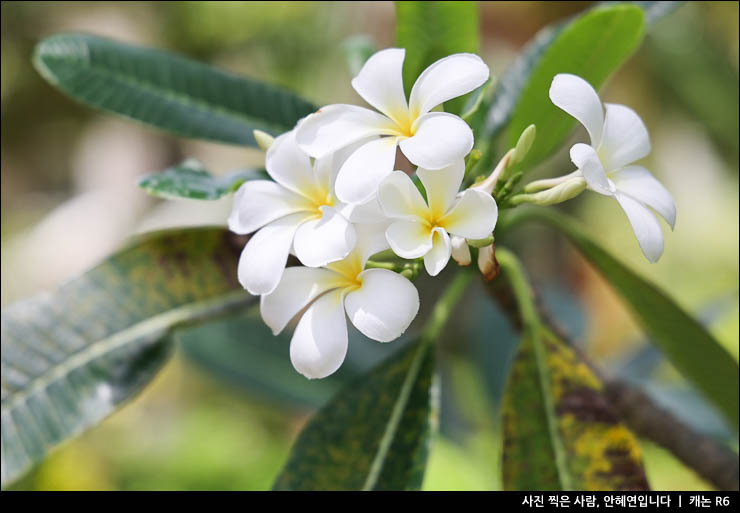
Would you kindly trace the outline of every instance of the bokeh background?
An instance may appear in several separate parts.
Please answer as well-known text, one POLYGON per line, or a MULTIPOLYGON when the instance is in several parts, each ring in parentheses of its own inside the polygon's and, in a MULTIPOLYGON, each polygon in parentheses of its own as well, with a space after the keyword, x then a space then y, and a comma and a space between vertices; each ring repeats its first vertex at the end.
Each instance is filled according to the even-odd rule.
MULTIPOLYGON (((217 174, 260 162, 260 151, 180 139, 94 111, 68 100, 41 79, 29 62, 35 43, 59 31, 82 31, 177 52, 223 68, 287 86, 318 104, 361 101, 350 88, 351 75, 343 52, 348 38, 362 35, 381 48, 394 45, 394 6, 385 2, 2 2, 1 92, 2 122, 1 186, 2 306, 53 287, 89 268, 122 245, 132 234, 166 227, 225 223, 232 199, 214 202, 154 200, 135 186, 136 178, 193 156, 217 174)), ((665 224, 666 251, 658 264, 651 265, 642 257, 627 220, 615 202, 587 193, 565 205, 614 254, 667 291, 678 303, 700 318, 738 359, 738 2, 688 2, 650 28, 641 48, 600 93, 606 101, 631 105, 643 118, 650 130, 654 149, 645 163, 674 195, 679 212, 674 233, 665 224)), ((24 489, 267 489, 286 460, 293 438, 310 414, 333 391, 315 382, 294 380, 296 391, 314 399, 307 401, 281 398, 233 375, 226 379, 195 352, 180 350, 149 388, 108 420, 60 449, 14 487, 24 489)), ((528 229, 516 243, 547 305, 583 349, 608 372, 642 384, 652 396, 697 429, 737 448, 737 436, 643 337, 610 287, 559 237, 543 229, 528 229)), ((515 340, 503 319, 475 286, 443 342, 441 433, 434 440, 424 489, 499 489, 497 410, 515 340)), ((494 74, 500 74, 523 45, 544 25, 589 7, 583 2, 481 2, 482 55, 494 74)), ((649 479, 655 489, 706 489, 710 486, 662 449, 642 441, 649 479)), ((565 147, 531 176, 555 176, 571 170, 565 147)), ((209 340, 195 332, 185 337, 192 347, 209 340)), ((287 338, 273 341, 287 361, 287 338)), ((249 334, 232 330, 232 335, 249 345, 249 334)))

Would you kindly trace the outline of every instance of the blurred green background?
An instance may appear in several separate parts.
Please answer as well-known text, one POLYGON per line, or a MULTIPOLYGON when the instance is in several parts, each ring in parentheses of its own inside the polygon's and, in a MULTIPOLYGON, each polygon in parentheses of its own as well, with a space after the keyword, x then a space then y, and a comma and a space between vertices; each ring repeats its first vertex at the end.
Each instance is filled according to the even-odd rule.
MULTIPOLYGON (((150 198, 135 186, 136 178, 192 155, 216 173, 260 163, 260 151, 180 139, 92 111, 68 100, 41 79, 29 62, 34 44, 45 36, 62 31, 81 31, 170 50, 234 71, 285 85, 317 103, 362 103, 350 86, 342 45, 350 35, 365 34, 380 48, 394 45, 394 6, 386 2, 2 2, 1 97, 2 112, 1 199, 2 286, 0 299, 3 305, 55 287, 109 255, 135 233, 172 226, 224 224, 232 199, 214 202, 162 201, 150 198)), ((619 258, 661 286, 685 308, 702 319, 737 359, 738 355, 738 2, 689 2, 650 28, 641 49, 601 92, 605 101, 630 105, 645 119, 654 147, 645 164, 671 191, 679 209, 676 230, 665 229, 665 252, 659 263, 651 266, 641 254, 627 220, 616 203, 588 193, 565 205, 619 258)), ((267 489, 285 461, 294 437, 313 409, 334 391, 330 385, 293 378, 303 400, 267 392, 239 376, 239 354, 251 341, 247 333, 232 329, 232 367, 226 375, 197 350, 211 341, 194 331, 181 337, 185 346, 145 392, 102 424, 62 448, 18 484, 19 489, 267 489)), ((610 373, 645 385, 651 395, 691 425, 737 448, 737 436, 644 339, 609 286, 560 238, 543 229, 527 229, 518 246, 548 307, 589 355, 610 373)), ((499 489, 497 408, 516 339, 476 285, 447 331, 456 335, 443 340, 441 432, 434 441, 424 489, 499 489)), ((589 7, 582 2, 481 2, 482 55, 495 75, 501 73, 523 45, 544 25, 589 7)), ((659 447, 642 442, 648 475, 654 489, 707 489, 708 485, 659 447)), ((566 147, 532 173, 532 177, 560 175, 571 170, 566 147)), ((285 372, 288 338, 268 339, 285 372)), ((586 133, 578 130, 571 140, 582 140, 586 133)), ((383 349, 372 348, 376 358, 384 357, 383 349)))

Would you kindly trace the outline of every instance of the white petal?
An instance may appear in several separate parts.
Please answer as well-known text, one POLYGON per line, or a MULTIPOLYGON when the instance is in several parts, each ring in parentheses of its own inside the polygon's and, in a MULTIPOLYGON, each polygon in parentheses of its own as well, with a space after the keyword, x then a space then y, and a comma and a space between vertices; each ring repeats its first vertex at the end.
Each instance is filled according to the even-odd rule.
POLYGON ((306 213, 296 213, 279 219, 265 226, 250 238, 241 254, 238 265, 238 274, 239 282, 253 295, 269 294, 277 287, 286 264, 295 232, 300 224, 306 220, 306 213))
POLYGON ((360 268, 364 268, 366 261, 373 255, 381 251, 388 249, 389 247, 385 234, 389 224, 386 220, 382 222, 355 224, 355 228, 357 235, 357 242, 353 253, 357 254, 360 261, 360 268))
POLYGON ((451 256, 451 244, 449 236, 445 231, 438 227, 433 230, 433 245, 430 251, 424 257, 424 264, 427 271, 430 276, 435 276, 441 272, 446 266, 451 256))
POLYGON ((377 109, 398 122, 406 121, 408 117, 408 108, 404 91, 402 75, 405 49, 391 48, 376 53, 367 60, 358 74, 352 81, 352 86, 362 98, 377 109))
POLYGON ((229 230, 239 234, 245 234, 250 233, 275 220, 289 214, 312 209, 313 206, 311 202, 274 182, 266 180, 248 181, 241 185, 234 196, 232 211, 228 219, 229 230))
POLYGON ((602 133, 604 122, 604 115, 601 100, 592 86, 582 78, 571 74, 558 74, 553 79, 549 92, 550 99, 555 105, 582 123, 588 131, 592 146, 598 147, 602 139, 602 133))
POLYGON ((641 249, 646 257, 651 263, 655 263, 663 253, 664 245, 662 232, 658 220, 647 207, 635 199, 625 194, 618 191, 615 196, 628 218, 641 249))
POLYGON ((377 139, 379 136, 373 136, 353 143, 338 150, 315 160, 314 165, 314 173, 317 183, 326 190, 327 189, 334 193, 336 176, 344 163, 355 151, 368 142, 377 139))
POLYGON ((327 269, 302 267, 290 267, 285 269, 279 284, 271 293, 261 296, 260 305, 260 311, 263 319, 275 335, 281 332, 292 318, 314 299, 326 291, 337 287, 337 274, 327 269))
POLYGON ((612 196, 614 193, 614 187, 610 184, 606 174, 595 150, 590 146, 582 143, 578 143, 573 146, 570 151, 571 160, 582 173, 590 189, 601 194, 612 196))
POLYGON ((343 216, 353 223, 377 223, 387 220, 376 195, 368 202, 360 204, 339 204, 337 207, 343 216))
POLYGON ((418 258, 429 252, 432 248, 432 233, 427 223, 404 220, 400 220, 391 224, 386 231, 386 237, 389 244, 394 253, 403 258, 410 259, 418 258))
POLYGON ((473 133, 469 126, 460 118, 452 114, 440 112, 432 112, 419 118, 415 134, 411 137, 401 141, 400 146, 403 153, 413 164, 428 169, 438 169, 452 164, 457 160, 465 157, 473 147, 473 133))
POLYGON ((676 207, 670 192, 645 168, 638 166, 628 166, 617 171, 611 174, 611 178, 615 183, 618 190, 625 193, 656 210, 668 223, 673 230, 675 225, 676 213, 676 207))
POLYGON ((292 338, 290 346, 290 357, 295 369, 309 379, 322 378, 332 374, 340 367, 346 356, 348 341, 348 337, 344 307, 343 308, 341 290, 329 292, 318 299, 307 309, 298 324, 292 338))
POLYGON ((418 220, 427 216, 428 208, 421 194, 409 176, 401 171, 394 171, 385 179, 381 183, 378 190, 378 200, 386 216, 410 220, 418 220))
POLYGON ((294 192, 311 197, 318 188, 309 156, 299 148, 295 140, 295 132, 291 131, 277 137, 266 153, 265 160, 265 168, 269 175, 278 183, 294 192))
POLYGON ((296 129, 296 140, 301 149, 313 157, 318 158, 325 156, 352 143, 371 136, 396 133, 397 129, 395 123, 385 116, 374 111, 353 105, 336 104, 323 107, 303 120, 296 129))
POLYGON ((497 204, 491 195, 478 190, 468 189, 462 195, 454 207, 442 220, 444 226, 449 233, 471 239, 482 239, 488 237, 494 229, 497 221, 498 211, 497 204))
POLYGON ((312 219, 302 224, 296 232, 294 240, 294 253, 304 265, 311 267, 320 267, 332 262, 340 260, 346 257, 354 247, 356 242, 356 235, 354 227, 340 214, 334 208, 327 206, 321 206, 322 217, 318 219, 312 219))
POLYGON ((428 206, 430 210, 437 218, 443 216, 452 206, 463 179, 465 171, 465 164, 464 159, 459 159, 449 166, 436 170, 429 170, 422 168, 417 168, 417 174, 425 188, 428 206))
POLYGON ((347 294, 345 300, 345 306, 348 317, 357 329, 369 338, 382 342, 388 342, 397 338, 404 333, 417 314, 419 307, 419 295, 413 284, 403 276, 385 269, 371 269, 362 272, 359 277, 362 282, 361 288, 347 294))
POLYGON ((461 53, 445 57, 435 62, 423 71, 413 86, 410 96, 410 108, 413 118, 425 114, 438 105, 444 102, 472 91, 483 84, 489 78, 489 68, 478 55, 466 53, 461 53))
POLYGON ((377 194, 379 183, 392 172, 395 160, 397 137, 385 137, 368 142, 353 153, 344 163, 337 176, 335 186, 335 193, 341 202, 354 204, 365 203, 377 194))
POLYGON ((466 266, 471 265, 472 259, 469 247, 465 238, 458 236, 451 236, 451 256, 460 266, 466 266))
POLYGON ((613 171, 632 163, 644 157, 650 153, 651 146, 647 129, 639 116, 631 109, 623 105, 611 104, 606 104, 606 114, 603 137, 599 151, 603 164, 607 171, 613 171))

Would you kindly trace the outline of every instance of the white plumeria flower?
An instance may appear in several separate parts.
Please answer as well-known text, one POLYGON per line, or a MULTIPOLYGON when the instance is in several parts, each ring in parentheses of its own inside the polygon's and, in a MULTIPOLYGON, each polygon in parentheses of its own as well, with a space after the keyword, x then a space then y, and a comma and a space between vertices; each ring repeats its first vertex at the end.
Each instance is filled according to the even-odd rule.
POLYGON ((236 191, 232 212, 228 220, 230 230, 241 235, 260 230, 250 238, 241 255, 238 266, 239 281, 252 295, 268 294, 277 287, 291 250, 304 265, 317 267, 345 258, 355 245, 356 236, 354 227, 339 211, 347 207, 337 202, 333 190, 333 181, 342 157, 337 153, 317 160, 312 164, 310 158, 296 145, 294 130, 277 137, 267 151, 265 165, 267 172, 276 181, 262 180, 247 181, 236 191))
POLYGON ((426 270, 432 277, 440 273, 448 263, 452 251, 450 234, 469 239, 481 239, 491 235, 497 220, 498 211, 496 203, 491 195, 479 190, 469 189, 458 195, 465 171, 465 162, 461 159, 448 167, 433 171, 421 168, 416 171, 427 193, 427 203, 408 175, 396 170, 381 183, 378 194, 379 201, 385 214, 395 220, 386 231, 387 240, 394 253, 403 258, 412 259, 423 257, 426 270))
POLYGON ((580 77, 569 74, 559 74, 554 77, 549 92, 552 102, 584 125, 591 139, 591 145, 580 143, 573 146, 570 151, 571 159, 585 179, 589 189, 616 199, 626 214, 641 248, 647 259, 654 264, 662 255, 664 245, 662 232, 658 220, 648 207, 652 208, 668 222, 672 229, 675 225, 676 209, 672 196, 652 175, 646 168, 630 164, 648 155, 651 148, 647 130, 641 118, 629 107, 616 104, 602 104, 598 95, 591 85, 580 77))
POLYGON ((407 278, 386 269, 363 269, 369 256, 388 247, 384 237, 385 223, 372 225, 357 225, 358 239, 357 246, 346 259, 328 265, 324 268, 290 267, 286 269, 278 287, 269 294, 262 296, 260 306, 263 319, 276 335, 280 333, 294 316, 308 306, 297 325, 290 344, 291 361, 296 370, 310 379, 326 377, 336 371, 345 359, 348 343, 348 335, 345 313, 356 328, 369 338, 382 342, 389 342, 403 334, 418 313, 419 299, 417 290, 407 278))
POLYGON ((339 171, 336 186, 337 195, 343 202, 357 204, 366 203, 375 193, 380 182, 393 171, 397 145, 412 164, 429 169, 439 169, 466 155, 473 147, 473 134, 470 128, 460 117, 445 112, 429 112, 444 102, 472 91, 488 80, 489 68, 477 55, 464 53, 448 56, 433 63, 419 76, 412 89, 408 104, 404 91, 402 72, 405 50, 393 48, 378 52, 369 58, 351 84, 356 92, 380 113, 358 106, 339 104, 326 106, 308 117, 297 132, 297 139, 300 146, 313 157, 322 157, 350 144, 374 136, 383 136, 362 144, 348 159, 339 171))

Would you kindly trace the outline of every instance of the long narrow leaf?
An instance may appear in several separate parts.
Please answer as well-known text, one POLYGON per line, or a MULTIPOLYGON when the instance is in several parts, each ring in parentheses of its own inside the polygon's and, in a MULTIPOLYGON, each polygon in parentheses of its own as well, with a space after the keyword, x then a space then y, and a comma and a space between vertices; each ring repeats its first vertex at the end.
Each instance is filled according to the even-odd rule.
POLYGON ((314 106, 285 89, 223 71, 164 51, 138 47, 91 35, 61 34, 50 37, 37 44, 33 63, 44 78, 67 95, 87 105, 145 123, 180 136, 205 139, 231 144, 256 145, 251 131, 258 129, 276 134, 292 129, 298 120, 314 111, 314 106))
POLYGON ((240 289, 236 274, 240 245, 222 228, 199 228, 159 232, 145 236, 83 275, 67 283, 55 292, 20 302, 2 311, 2 485, 10 483, 42 459, 58 444, 96 424, 134 395, 154 376, 170 353, 170 333, 173 327, 244 307, 255 300, 240 289))

